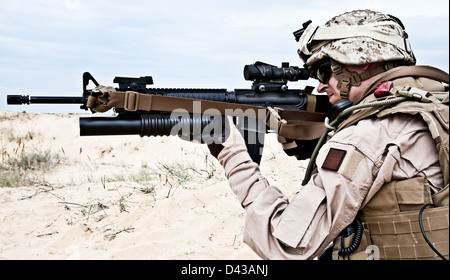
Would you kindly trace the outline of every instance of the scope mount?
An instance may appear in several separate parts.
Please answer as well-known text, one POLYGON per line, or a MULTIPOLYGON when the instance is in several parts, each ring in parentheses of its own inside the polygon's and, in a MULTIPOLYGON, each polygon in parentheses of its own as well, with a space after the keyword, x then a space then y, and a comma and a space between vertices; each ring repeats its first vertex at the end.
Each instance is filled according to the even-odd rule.
POLYGON ((143 90, 147 89, 147 85, 151 85, 153 84, 153 80, 152 76, 144 76, 139 78, 131 77, 115 77, 113 81, 113 82, 118 84, 119 86, 118 90, 123 91, 131 90, 134 91, 143 90))
POLYGON ((273 82, 264 82, 254 81, 252 85, 252 90, 253 90, 261 92, 270 91, 286 91, 288 90, 287 81, 273 82))

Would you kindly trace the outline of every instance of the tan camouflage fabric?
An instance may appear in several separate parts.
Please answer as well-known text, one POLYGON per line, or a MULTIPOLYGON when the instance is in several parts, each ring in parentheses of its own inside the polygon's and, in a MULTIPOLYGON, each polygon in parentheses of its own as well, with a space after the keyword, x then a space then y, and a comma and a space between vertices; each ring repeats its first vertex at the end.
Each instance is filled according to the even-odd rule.
MULTIPOLYGON (((316 48, 311 50, 312 56, 305 62, 311 69, 313 73, 320 62, 328 58, 334 59, 342 64, 353 65, 358 65, 378 62, 391 61, 404 61, 411 65, 415 65, 416 61, 413 53, 391 44, 373 39, 365 36, 357 36, 359 37, 346 38, 322 42, 316 48)), ((355 10, 355 11, 344 13, 333 18, 326 23, 324 27, 343 26, 354 26, 371 25, 375 28, 382 30, 384 33, 403 38, 408 38, 407 34, 403 29, 394 19, 387 15, 377 12, 369 10, 355 10), (384 23, 380 25, 372 25, 375 23, 384 23)))

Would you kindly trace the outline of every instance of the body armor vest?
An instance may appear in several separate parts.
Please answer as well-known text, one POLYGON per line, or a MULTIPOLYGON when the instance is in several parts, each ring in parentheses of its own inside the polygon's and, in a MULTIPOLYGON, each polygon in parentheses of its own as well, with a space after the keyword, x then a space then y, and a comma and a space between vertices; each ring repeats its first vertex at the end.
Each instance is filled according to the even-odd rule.
MULTIPOLYGON (((421 78, 415 67, 405 67, 411 69, 412 77, 404 77, 398 78, 392 75, 393 87, 384 99, 392 98, 394 96, 406 96, 411 97, 411 101, 405 101, 391 107, 372 107, 356 111, 339 124, 338 131, 350 126, 365 118, 376 116, 378 118, 398 113, 418 115, 427 123, 439 154, 439 161, 442 171, 444 182, 444 188, 432 196, 430 187, 426 179, 422 177, 411 178, 389 182, 385 184, 360 212, 356 220, 360 223, 359 232, 350 232, 346 238, 340 236, 335 240, 334 245, 333 259, 437 259, 441 258, 433 250, 428 242, 444 257, 448 260, 449 252, 449 91, 439 81, 448 83, 448 73, 445 81, 441 78, 434 78, 433 71, 442 71, 429 67, 427 78, 421 78), (347 255, 344 249, 352 246, 356 247, 347 255), (428 239, 427 243, 422 230, 428 239), (427 208, 428 204, 435 208, 427 208), (358 245, 354 245, 356 238, 358 245)), ((369 89, 370 93, 358 104, 362 104, 380 100, 371 93, 373 89, 369 89)))

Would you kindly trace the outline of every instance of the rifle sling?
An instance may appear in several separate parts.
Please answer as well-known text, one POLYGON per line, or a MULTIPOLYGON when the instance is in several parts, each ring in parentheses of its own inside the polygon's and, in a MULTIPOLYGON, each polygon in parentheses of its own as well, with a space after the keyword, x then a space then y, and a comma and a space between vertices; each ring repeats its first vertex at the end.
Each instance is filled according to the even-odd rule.
POLYGON ((224 115, 241 116, 251 118, 259 118, 261 113, 266 119, 266 123, 270 129, 274 129, 279 135, 290 139, 303 140, 309 140, 319 138, 325 130, 324 121, 327 114, 314 112, 287 110, 283 110, 279 108, 275 111, 264 107, 242 104, 213 101, 149 94, 145 94, 129 91, 125 92, 119 91, 113 91, 108 93, 108 106, 118 108, 122 108, 128 111, 163 111, 167 112, 180 111, 190 113, 195 113, 215 115, 219 114, 224 115), (273 112, 277 112, 276 116, 273 112))

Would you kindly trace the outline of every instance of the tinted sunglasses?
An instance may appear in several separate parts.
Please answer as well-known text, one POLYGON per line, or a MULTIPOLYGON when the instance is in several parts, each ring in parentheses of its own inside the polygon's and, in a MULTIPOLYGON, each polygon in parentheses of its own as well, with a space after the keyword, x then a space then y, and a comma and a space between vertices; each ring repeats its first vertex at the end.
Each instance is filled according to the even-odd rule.
POLYGON ((320 65, 317 71, 317 79, 322 83, 327 83, 332 74, 331 66, 331 62, 328 61, 320 65))

